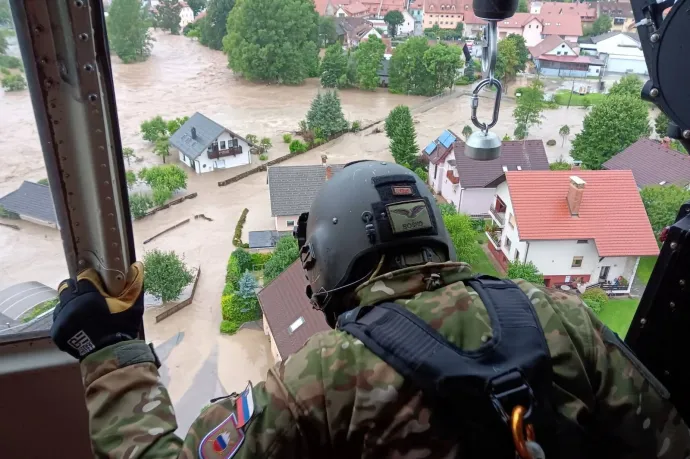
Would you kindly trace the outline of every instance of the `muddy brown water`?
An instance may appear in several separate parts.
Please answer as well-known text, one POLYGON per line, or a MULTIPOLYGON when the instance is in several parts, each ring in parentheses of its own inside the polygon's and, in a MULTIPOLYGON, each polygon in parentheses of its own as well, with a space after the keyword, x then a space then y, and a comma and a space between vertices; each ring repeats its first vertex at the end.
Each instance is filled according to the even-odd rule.
MULTIPOLYGON (((261 331, 243 330, 233 336, 219 335, 220 299, 224 282, 226 261, 231 252, 234 228, 243 208, 249 209, 243 235, 245 241, 249 230, 274 229, 265 171, 225 187, 218 187, 216 183, 241 171, 228 170, 196 175, 190 172, 188 190, 198 192, 198 197, 134 223, 138 256, 151 249, 176 250, 191 265, 201 265, 202 271, 194 301, 191 305, 158 324, 146 321, 147 339, 157 344, 176 342, 166 354, 164 372, 180 421, 179 433, 183 433, 208 399, 221 394, 241 390, 249 380, 260 382, 273 361, 268 340, 261 331), (141 241, 191 216, 191 222, 144 246, 141 241), (196 220, 192 216, 202 213, 214 221, 196 220)), ((144 63, 123 65, 114 57, 113 68, 123 145, 132 147, 141 160, 132 164, 131 169, 162 162, 151 152, 152 146, 140 137, 139 123, 158 114, 166 118, 189 115, 199 111, 241 135, 251 133, 272 138, 274 146, 270 156, 275 157, 288 152, 281 135, 295 129, 299 120, 304 118, 312 98, 319 90, 318 80, 313 79, 294 87, 250 83, 236 77, 227 67, 226 57, 184 37, 157 33, 152 56, 144 63)), ((0 228, 0 289, 21 281, 34 280, 55 286, 67 274, 58 231, 20 221, 21 231, 0 228)), ((0 196, 12 191, 24 180, 37 180, 46 176, 28 91, 17 93, 0 95, 0 196)), ((367 158, 391 160, 386 136, 369 131, 349 134, 289 161, 285 164, 318 164, 323 153, 332 164, 367 158)), ((371 92, 348 90, 340 92, 344 114, 348 120, 360 120, 363 124, 383 118, 397 104, 419 105, 424 98, 394 95, 382 90, 371 92)), ((469 121, 469 97, 452 97, 448 101, 426 111, 416 111, 414 115, 420 149, 447 127, 459 133, 469 121)), ((571 108, 548 111, 542 125, 532 131, 533 137, 558 139, 557 147, 547 148, 551 160, 567 154, 568 144, 563 149, 557 134, 560 125, 569 124, 573 135, 580 129, 584 110, 571 108)), ((504 100, 496 131, 501 135, 514 129, 512 118, 513 100, 504 100)), ((481 99, 479 113, 484 120, 489 115, 491 100, 481 99)))

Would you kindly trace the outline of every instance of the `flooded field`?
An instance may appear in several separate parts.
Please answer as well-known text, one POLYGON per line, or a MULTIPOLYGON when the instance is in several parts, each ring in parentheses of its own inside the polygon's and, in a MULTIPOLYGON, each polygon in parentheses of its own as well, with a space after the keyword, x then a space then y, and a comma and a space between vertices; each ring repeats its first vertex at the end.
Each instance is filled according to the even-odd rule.
MULTIPOLYGON (((138 257, 154 248, 177 251, 191 265, 201 265, 202 272, 193 304, 158 324, 146 321, 146 334, 164 353, 162 375, 174 400, 182 433, 210 398, 242 389, 250 378, 255 383, 262 379, 272 362, 269 343, 262 331, 243 330, 233 336, 221 336, 218 331, 220 320, 219 304, 224 282, 226 261, 233 249, 232 237, 239 215, 245 207, 249 209, 243 237, 246 242, 247 231, 273 229, 265 171, 225 187, 218 187, 217 182, 236 174, 233 169, 198 175, 187 169, 189 176, 188 191, 198 193, 198 197, 134 223, 138 257), (190 222, 144 246, 142 241, 188 217, 190 222), (202 213, 214 221, 196 220, 192 216, 202 213)), ((319 90, 318 80, 313 79, 300 86, 290 87, 248 83, 234 76, 226 66, 226 58, 222 53, 209 50, 186 38, 157 34, 152 57, 144 63, 124 65, 114 59, 114 77, 123 144, 133 148, 142 161, 131 164, 135 169, 162 161, 151 152, 152 146, 140 137, 139 123, 158 114, 166 118, 189 115, 199 111, 237 133, 272 137, 274 146, 272 157, 288 151, 281 139, 283 133, 293 131, 306 114, 312 98, 319 90)), ((34 280, 53 286, 67 275, 59 233, 55 230, 20 221, 21 231, 0 227, 0 243, 5 249, 0 255, 0 289, 21 281, 34 280)), ((14 190, 24 180, 36 180, 46 177, 28 92, 0 95, 0 196, 14 190)), ((333 165, 363 158, 391 160, 385 135, 368 131, 349 134, 283 164, 318 164, 323 153, 333 165)), ((443 103, 430 109, 413 111, 420 149, 447 127, 460 133, 464 125, 471 124, 469 99, 458 90, 443 103)), ((392 95, 383 90, 372 92, 349 90, 340 93, 346 118, 366 123, 383 118, 395 106, 402 103, 413 107, 423 102, 423 98, 392 95)), ((543 124, 533 129, 530 138, 557 139, 557 147, 546 147, 551 161, 568 154, 569 144, 562 148, 558 128, 567 123, 573 135, 580 130, 585 111, 579 108, 561 109, 546 111, 543 124)), ((506 99, 502 103, 500 120, 495 132, 512 134, 514 100, 506 99)), ((480 119, 487 120, 492 107, 490 98, 480 101, 480 119)))

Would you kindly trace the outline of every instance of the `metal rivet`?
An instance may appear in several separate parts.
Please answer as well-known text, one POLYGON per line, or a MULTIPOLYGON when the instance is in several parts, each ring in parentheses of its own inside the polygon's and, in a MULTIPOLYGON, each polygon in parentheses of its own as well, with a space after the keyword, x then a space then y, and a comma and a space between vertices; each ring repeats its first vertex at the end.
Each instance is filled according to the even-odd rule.
POLYGON ((656 88, 652 88, 650 91, 650 95, 653 97, 657 97, 659 94, 659 90, 656 88))
POLYGON ((670 247, 671 249, 675 250, 677 247, 679 245, 675 242, 671 242, 670 247))
POLYGON ((110 182, 108 181, 104 181, 105 186, 106 185, 110 185, 110 182))
POLYGON ((645 320, 647 319, 643 318, 640 320, 640 324, 643 325, 645 325, 647 321, 645 320))
POLYGON ((93 71, 94 68, 93 65, 89 64, 85 64, 83 68, 84 68, 84 70, 89 72, 93 71))
POLYGON ((83 41, 89 40, 87 39, 89 38, 88 34, 84 33, 80 33, 78 36, 79 39, 83 41))
POLYGON ((690 139, 690 130, 684 130, 682 134, 684 138, 689 139, 690 139))
POLYGON ((337 224, 338 223, 338 219, 334 217, 332 220, 333 224, 337 224))
POLYGON ((660 37, 661 36, 657 33, 655 33, 650 36, 650 41, 653 43, 655 43, 659 41, 660 37))
POLYGON ((685 281, 684 279, 680 279, 679 281, 679 285, 682 286, 684 286, 686 282, 685 281))
POLYGON ((110 201, 113 199, 109 196, 108 196, 106 197, 105 198, 106 201, 110 201))
POLYGON ((116 232, 117 230, 117 228, 115 227, 111 227, 110 230, 112 232, 116 232))
POLYGON ((114 260, 117 262, 121 261, 120 260, 120 257, 116 257, 114 260))
POLYGON ((85 264, 85 260, 81 259, 78 262, 79 266, 84 266, 85 264))
POLYGON ((81 225, 80 224, 79 222, 75 222, 74 224, 76 228, 77 227, 81 225))
POLYGON ((113 248, 117 248, 118 247, 118 243, 114 242, 113 241, 112 246, 113 248))
POLYGON ((675 306, 675 302, 671 301, 669 304, 670 308, 673 309, 674 309, 676 305, 675 306))
POLYGON ((39 63, 43 65, 47 64, 48 60, 44 57, 39 60, 39 63))
POLYGON ((116 278, 119 282, 120 281, 124 278, 120 275, 117 275, 116 278))
POLYGON ((89 94, 88 97, 89 101, 94 102, 97 100, 98 100, 98 95, 91 93, 93 94, 89 94))
POLYGON ((107 166, 107 164, 103 163, 99 166, 102 168, 106 168, 107 166))
POLYGON ((33 28, 35 29, 33 29, 35 33, 41 33, 43 31, 43 27, 39 25, 38 25, 33 28))
POLYGON ((83 7, 84 6, 84 2, 81 0, 76 0, 74 3, 75 6, 79 8, 83 7))

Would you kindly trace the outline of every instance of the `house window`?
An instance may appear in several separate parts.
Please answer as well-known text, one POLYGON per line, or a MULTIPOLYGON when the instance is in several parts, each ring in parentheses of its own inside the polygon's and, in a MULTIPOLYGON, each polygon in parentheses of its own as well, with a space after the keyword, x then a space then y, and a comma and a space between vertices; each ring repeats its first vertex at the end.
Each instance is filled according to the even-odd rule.
POLYGON ((508 213, 507 219, 511 228, 514 228, 513 220, 512 218, 512 214, 508 213))
POLYGON ((232 139, 232 146, 234 147, 238 147, 238 139, 232 139))
POLYGON ((287 226, 290 227, 294 226, 295 224, 294 220, 287 220, 287 226))
POLYGON ((577 240, 577 244, 588 244, 588 240, 577 240))
POLYGON ((435 181, 437 177, 437 173, 439 168, 440 167, 436 166, 434 168, 434 179, 435 181))
POLYGON ((571 267, 576 268, 582 267, 583 257, 573 257, 571 267))
POLYGON ((557 55, 560 55, 562 53, 559 51, 557 51, 557 55))
POLYGON ((221 150, 225 150, 226 148, 226 141, 220 141, 219 143, 219 147, 221 150))
POLYGON ((504 246, 509 253, 511 249, 511 240, 507 237, 506 237, 504 246))

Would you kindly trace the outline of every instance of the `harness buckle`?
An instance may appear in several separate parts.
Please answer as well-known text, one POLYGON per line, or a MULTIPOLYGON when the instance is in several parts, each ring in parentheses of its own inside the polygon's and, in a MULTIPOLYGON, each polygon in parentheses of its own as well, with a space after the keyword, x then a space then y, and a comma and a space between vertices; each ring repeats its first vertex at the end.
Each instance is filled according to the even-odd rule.
POLYGON ((534 393, 522 374, 519 370, 515 369, 491 379, 488 383, 488 389, 490 398, 494 407, 501 418, 506 425, 510 426, 511 418, 511 414, 516 406, 520 406, 525 407, 524 418, 529 420, 535 401, 534 393))

